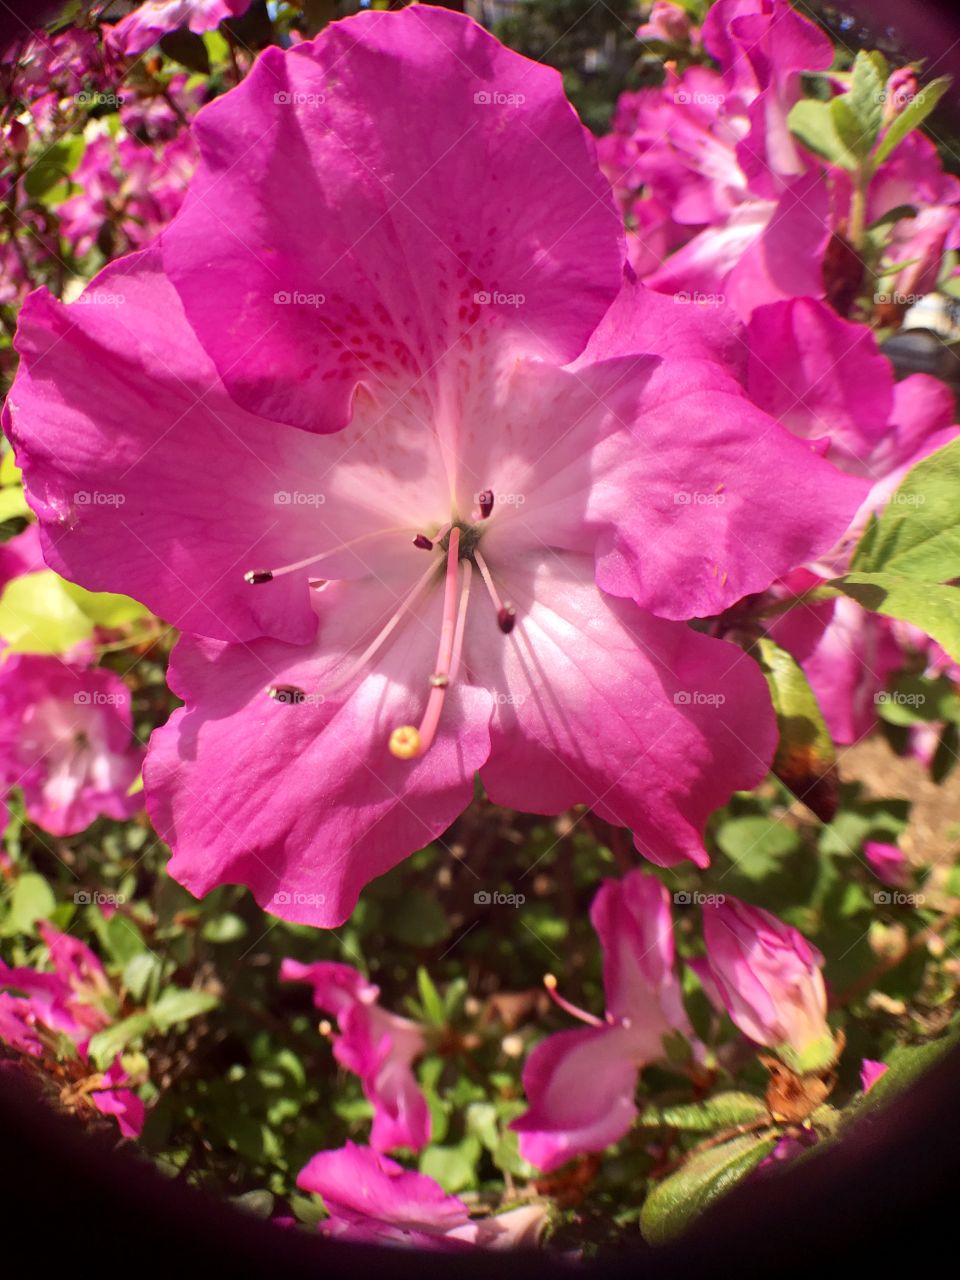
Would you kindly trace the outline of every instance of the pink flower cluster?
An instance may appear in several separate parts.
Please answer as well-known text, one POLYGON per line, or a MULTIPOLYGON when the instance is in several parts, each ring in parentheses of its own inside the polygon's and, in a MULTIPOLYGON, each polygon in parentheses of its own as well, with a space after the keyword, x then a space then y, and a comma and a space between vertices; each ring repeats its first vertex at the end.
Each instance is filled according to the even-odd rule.
MULTIPOLYGON (((622 95, 611 132, 600 144, 600 156, 627 220, 631 262, 640 277, 656 290, 693 299, 723 298, 745 320, 758 306, 794 297, 829 298, 845 313, 849 305, 837 238, 849 232, 851 189, 849 174, 827 164, 793 137, 787 124, 788 113, 802 95, 801 72, 828 72, 834 57, 832 41, 786 0, 717 0, 702 25, 702 44, 719 69, 694 64, 680 74, 668 64, 665 85, 622 95)), ((866 194, 866 225, 908 205, 917 206, 916 216, 898 216, 891 221, 886 261, 903 267, 888 280, 891 293, 916 296, 934 286, 945 250, 960 248, 960 181, 945 172, 933 143, 914 132, 877 168, 866 194)), ((888 84, 887 123, 906 102, 911 87, 901 71, 888 84)))
POLYGON ((111 1024, 117 1013, 115 996, 101 962, 84 943, 41 922, 39 929, 53 969, 47 970, 9 966, 0 960, 0 1039, 11 1048, 34 1059, 59 1059, 61 1039, 68 1041, 77 1060, 77 1078, 63 1088, 63 1102, 68 1105, 80 1105, 86 1099, 101 1114, 114 1117, 124 1138, 138 1137, 146 1115, 143 1102, 132 1089, 119 1055, 105 1072, 91 1071, 88 1061, 88 1048, 91 1037, 111 1024))

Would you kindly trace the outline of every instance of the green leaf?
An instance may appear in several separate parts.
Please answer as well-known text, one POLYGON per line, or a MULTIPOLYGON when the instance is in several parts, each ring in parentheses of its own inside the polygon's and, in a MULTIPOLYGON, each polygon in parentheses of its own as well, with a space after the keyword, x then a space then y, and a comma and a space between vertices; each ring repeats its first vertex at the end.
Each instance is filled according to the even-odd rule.
POLYGON ((960 1032, 954 1031, 938 1040, 917 1046, 896 1046, 887 1057, 887 1070, 876 1082, 863 1099, 862 1105, 872 1107, 889 1102, 902 1090, 910 1085, 925 1071, 936 1064, 946 1054, 956 1047, 960 1039, 960 1032))
POLYGON ((767 637, 758 640, 755 651, 767 681, 777 719, 780 736, 772 767, 774 774, 823 821, 830 822, 837 810, 839 786, 834 745, 815 696, 801 667, 792 656, 767 637))
POLYGON ((788 117, 788 126, 793 134, 811 150, 831 163, 852 171, 859 167, 859 160, 850 151, 838 133, 831 103, 808 98, 798 101, 791 110, 788 117))
POLYGON ((118 1053, 122 1052, 127 1045, 149 1033, 153 1025, 148 1013, 141 1011, 119 1021, 96 1033, 89 1042, 89 1055, 99 1068, 112 1063, 118 1053))
POLYGON ((13 519, 20 519, 29 517, 31 513, 26 502, 23 489, 16 484, 0 489, 0 523, 13 519))
POLYGON ((795 828, 761 815, 745 815, 728 819, 718 828, 716 836, 717 844, 742 874, 751 879, 761 879, 773 871, 778 861, 798 847, 799 835, 795 828))
POLYGON ((178 1023, 186 1021, 205 1013, 216 1007, 219 1002, 217 997, 207 991, 187 990, 170 987, 165 990, 148 1011, 153 1024, 158 1031, 166 1031, 178 1023))
POLYGON ((776 1137, 748 1134, 692 1156, 678 1171, 655 1187, 644 1203, 640 1217, 640 1225, 643 1236, 650 1244, 663 1244, 681 1234, 700 1213, 744 1178, 774 1148, 776 1137))
POLYGON ((222 913, 206 921, 201 931, 201 935, 204 940, 216 944, 223 944, 236 941, 245 936, 247 932, 247 925, 241 917, 233 913, 222 913))
POLYGON ((960 661, 960 588, 884 573, 852 573, 831 581, 828 585, 855 600, 871 612, 911 622, 940 644, 954 660, 960 661))
POLYGON ((51 654, 62 653, 88 639, 93 633, 93 623, 66 591, 63 580, 50 569, 22 575, 9 582, 0 597, 0 634, 7 643, 7 651, 51 654))
POLYGON ((56 900, 53 892, 44 877, 34 873, 24 873, 15 881, 7 914, 3 924, 2 934, 9 937, 19 933, 31 933, 36 922, 50 917, 56 906, 56 900))
POLYGON ((869 154, 875 135, 865 131, 863 123, 858 116, 849 95, 833 98, 829 105, 831 120, 835 132, 846 152, 859 163, 866 159, 869 154))
POLYGON ((847 96, 852 111, 859 123, 861 132, 865 137, 867 152, 872 148, 881 127, 885 97, 885 87, 889 72, 889 66, 883 54, 878 51, 867 51, 861 50, 857 54, 854 62, 850 92, 847 96))
POLYGON ((893 120, 873 155, 873 163, 876 167, 883 163, 906 136, 920 125, 932 112, 951 83, 951 76, 942 76, 925 86, 917 94, 893 120))
POLYGON ((124 967, 122 978, 123 986, 136 1002, 143 1002, 147 997, 148 989, 156 985, 162 972, 162 963, 158 957, 147 951, 140 951, 131 957, 124 967))
POLYGON ((652 1127, 667 1127, 690 1132, 710 1133, 743 1124, 748 1124, 768 1113, 763 1099, 743 1092, 731 1091, 719 1094, 703 1102, 646 1108, 641 1115, 640 1124, 652 1127))
POLYGON ((444 1002, 429 974, 423 966, 419 966, 417 972, 418 989, 425 1014, 428 1020, 438 1026, 442 1026, 446 1020, 446 1014, 444 1002))
POLYGON ((879 516, 870 523, 855 551, 850 570, 866 573, 887 572, 907 575, 941 583, 960 576, 960 439, 929 455, 910 470, 879 516))
POLYGON ((93 593, 76 584, 63 580, 63 588, 91 621, 104 628, 117 628, 148 615, 146 607, 130 597, 112 593, 93 593))
POLYGON ((476 1181, 476 1166, 482 1152, 482 1146, 479 1138, 471 1134, 456 1146, 430 1146, 422 1154, 420 1160, 420 1171, 426 1175, 433 1178, 451 1195, 474 1185, 476 1181))
POLYGON ((35 199, 41 199, 72 174, 82 158, 85 148, 85 141, 81 133, 53 143, 31 166, 24 177, 23 184, 28 195, 35 199))

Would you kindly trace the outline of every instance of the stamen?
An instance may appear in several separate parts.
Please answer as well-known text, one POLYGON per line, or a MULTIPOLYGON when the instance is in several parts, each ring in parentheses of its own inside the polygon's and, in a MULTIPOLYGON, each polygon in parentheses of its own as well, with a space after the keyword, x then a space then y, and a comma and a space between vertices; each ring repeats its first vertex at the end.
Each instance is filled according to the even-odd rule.
POLYGON ((432 562, 408 593, 392 616, 363 652, 335 681, 326 692, 332 692, 351 680, 355 674, 365 666, 381 647, 436 574, 437 562, 432 562))
POLYGON ((413 545, 420 549, 428 550, 428 551, 433 549, 434 544, 426 535, 419 533, 413 538, 413 545))
POLYGON ((509 601, 503 601, 500 597, 487 564, 480 552, 475 550, 473 556, 487 589, 496 610, 497 622, 500 629, 504 634, 508 634, 513 630, 516 620, 516 607, 509 601))
POLYGON ((543 983, 551 999, 561 1008, 579 1020, 593 1026, 600 1027, 605 1025, 603 1020, 574 1005, 568 1001, 557 992, 557 979, 553 974, 547 973, 543 979, 543 983))
POLYGON ((487 519, 490 515, 493 509, 494 503, 494 494, 491 489, 487 489, 478 494, 477 500, 480 513, 482 519, 487 519))
POLYGON ((391 754, 401 759, 410 759, 428 752, 436 735, 450 677, 460 617, 457 607, 457 586, 459 571, 460 528, 455 525, 451 530, 448 542, 446 576, 440 639, 435 670, 430 680, 431 689, 419 729, 409 725, 392 730, 388 744, 391 754))
POLYGON ((305 559, 272 569, 262 569, 250 570, 244 573, 244 580, 251 585, 259 585, 270 582, 277 577, 301 570, 348 549, 376 538, 391 534, 405 532, 410 526, 401 526, 393 528, 382 529, 367 533, 346 541, 331 549, 305 559))

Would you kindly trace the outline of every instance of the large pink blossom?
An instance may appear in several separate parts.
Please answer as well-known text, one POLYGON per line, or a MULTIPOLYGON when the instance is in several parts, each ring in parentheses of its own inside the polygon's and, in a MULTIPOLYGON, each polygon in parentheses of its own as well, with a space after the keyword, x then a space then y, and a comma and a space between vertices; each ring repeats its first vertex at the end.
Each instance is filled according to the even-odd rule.
POLYGON ((317 1153, 297 1176, 298 1187, 321 1196, 330 1216, 319 1225, 323 1234, 340 1239, 458 1252, 473 1247, 504 1249, 536 1245, 546 1220, 545 1207, 535 1204, 484 1218, 471 1218, 467 1205, 457 1197, 446 1193, 434 1179, 403 1167, 383 1154, 348 1142, 344 1148, 317 1153))
POLYGON ((28 819, 55 835, 68 835, 82 830, 102 814, 118 819, 128 818, 140 805, 139 798, 128 794, 141 768, 142 752, 133 740, 129 692, 121 679, 104 668, 90 668, 49 656, 14 654, 0 663, 0 783, 5 791, 16 785, 22 790, 28 819))
POLYGON ((385 1010, 378 1002, 379 988, 350 966, 326 961, 308 965, 286 958, 280 967, 280 980, 306 982, 312 985, 315 1005, 338 1020, 340 1034, 334 1039, 334 1054, 339 1063, 360 1077, 365 1093, 375 1109, 370 1144, 380 1152, 402 1147, 418 1150, 430 1140, 430 1117, 427 1102, 414 1077, 411 1065, 427 1050, 423 1031, 418 1023, 385 1010))
POLYGON ((566 1030, 545 1038, 531 1054, 524 1068, 524 1085, 530 1104, 528 1111, 510 1125, 520 1133, 520 1154, 539 1168, 550 1171, 580 1153, 601 1150, 624 1136, 637 1115, 634 1097, 640 1068, 665 1056, 663 1038, 677 1031, 692 1039, 674 961, 674 946, 669 893, 652 874, 633 871, 621 881, 605 880, 591 907, 591 921, 603 947, 606 1020, 586 1016, 593 1024, 582 1030, 566 1030))
POLYGON ((444 831, 472 798, 476 771, 494 802, 549 814, 581 802, 633 833, 638 850, 660 863, 706 858, 700 833, 711 810, 764 775, 776 741, 764 680, 750 658, 685 626, 685 619, 713 614, 833 545, 865 491, 751 404, 721 354, 725 332, 651 359, 645 293, 623 277, 623 233, 591 144, 552 71, 511 53, 462 15, 418 6, 336 22, 315 43, 265 51, 244 83, 199 112, 196 130, 202 158, 185 205, 156 248, 110 265, 71 307, 36 293, 21 316, 21 372, 8 400, 8 422, 51 565, 89 587, 130 593, 186 632, 170 665, 170 684, 186 704, 153 739, 145 780, 153 820, 175 851, 170 871, 198 895, 225 881, 246 883, 265 907, 292 919, 332 926, 350 914, 362 885, 444 831), (77 505, 79 488, 124 498, 77 505))

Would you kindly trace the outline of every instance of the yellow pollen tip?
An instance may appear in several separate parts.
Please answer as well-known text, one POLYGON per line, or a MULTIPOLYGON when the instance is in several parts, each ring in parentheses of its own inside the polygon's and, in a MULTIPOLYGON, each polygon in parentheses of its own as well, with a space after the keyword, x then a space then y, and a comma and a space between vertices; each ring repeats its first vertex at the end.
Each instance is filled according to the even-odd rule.
POLYGON ((416 727, 407 725, 399 727, 393 730, 389 739, 389 750, 391 754, 400 759, 412 759, 420 753, 421 745, 421 739, 420 734, 416 727))
POLYGON ((552 973, 548 973, 543 976, 543 985, 549 990, 555 990, 558 984, 557 979, 552 973))

